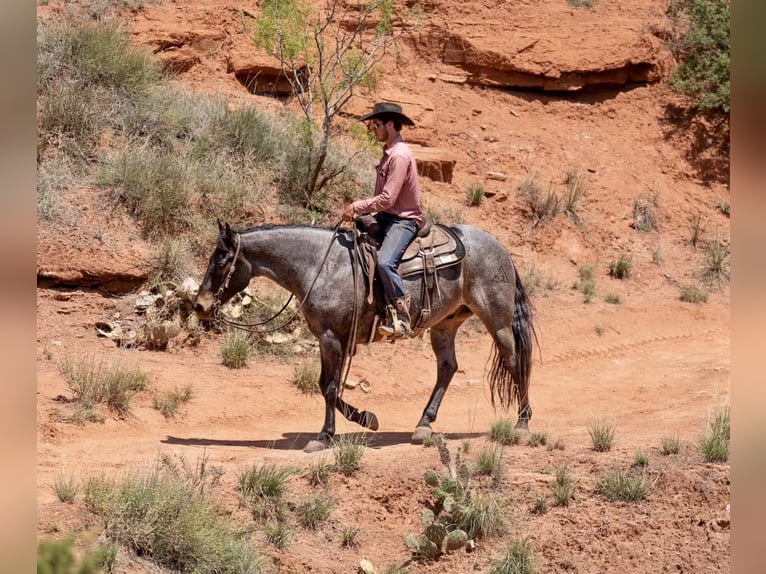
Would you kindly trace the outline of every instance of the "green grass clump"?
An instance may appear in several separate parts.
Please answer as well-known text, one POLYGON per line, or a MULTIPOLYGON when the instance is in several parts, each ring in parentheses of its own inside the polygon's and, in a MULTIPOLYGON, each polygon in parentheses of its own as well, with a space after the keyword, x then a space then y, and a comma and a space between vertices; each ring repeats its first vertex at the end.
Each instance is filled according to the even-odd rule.
POLYGON ((709 420, 706 431, 699 442, 699 448, 706 462, 724 462, 728 460, 729 456, 730 428, 730 411, 729 407, 725 407, 709 420))
POLYGON ((648 466, 649 462, 649 458, 647 452, 640 451, 635 453, 634 458, 634 463, 633 461, 634 466, 640 467, 644 467, 648 466))
POLYGON ((549 438, 547 433, 543 432, 530 432, 528 439, 528 446, 535 447, 549 444, 549 438))
POLYGON ((570 476, 566 465, 562 465, 556 469, 556 476, 555 481, 552 487, 554 503, 555 506, 567 506, 570 504, 574 490, 574 484, 570 476))
POLYGON ((106 404, 109 409, 121 415, 127 414, 130 410, 130 402, 136 392, 146 389, 148 385, 148 376, 138 368, 127 368, 117 364, 109 364, 98 358, 90 356, 79 357, 65 356, 57 366, 64 377, 68 389, 73 393, 74 399, 85 412, 91 411, 96 404, 106 404))
POLYGON ((617 259, 613 259, 609 264, 608 273, 611 277, 618 279, 625 279, 630 276, 632 268, 632 258, 629 254, 623 253, 617 259))
POLYGON ((584 303, 589 303, 596 291, 596 286, 594 278, 594 266, 589 264, 584 264, 579 266, 578 270, 579 280, 574 283, 573 288, 581 292, 583 296, 584 303))
POLYGON ((73 503, 79 489, 79 485, 76 479, 72 476, 65 477, 61 476, 56 478, 56 479, 51 487, 60 502, 73 503))
POLYGON ((329 462, 325 457, 316 462, 310 462, 308 468, 306 475, 309 479, 309 483, 313 486, 329 486, 331 475, 334 469, 333 464, 329 462))
POLYGON ((261 572, 262 558, 246 542, 244 532, 230 524, 224 516, 199 488, 183 477, 171 472, 166 468, 143 473, 131 473, 117 483, 100 477, 86 481, 85 496, 86 507, 102 518, 105 536, 163 567, 176 571, 193 572, 261 572))
POLYGON ((708 296, 704 291, 693 285, 683 285, 679 287, 679 299, 684 302, 695 303, 703 303, 707 302, 708 296))
POLYGON ((488 574, 535 574, 537 571, 534 564, 531 547, 528 540, 526 539, 519 541, 513 541, 506 550, 504 555, 500 558, 494 561, 488 574))
POLYGON ((717 286, 729 280, 730 276, 730 246, 719 238, 705 243, 703 254, 702 274, 702 278, 707 284, 717 286))
POLYGON ((490 439, 499 444, 505 446, 516 444, 518 444, 520 437, 520 433, 514 426, 511 420, 506 418, 495 419, 491 424, 490 433, 490 439))
POLYGON ((173 390, 154 397, 152 403, 154 408, 158 410, 167 419, 175 417, 181 404, 188 402, 192 397, 192 389, 189 384, 180 389, 177 388, 173 390))
POLYGON ((501 481, 504 469, 503 464, 503 447, 492 446, 482 448, 479 453, 476 465, 476 474, 493 477, 493 485, 498 485, 501 481))
POLYGON ((610 473, 596 484, 596 491, 602 494, 612 501, 639 501, 645 498, 648 491, 648 484, 643 474, 633 474, 617 469, 610 473))
POLYGON ((290 381, 304 394, 312 395, 320 393, 320 384, 319 386, 320 371, 319 367, 313 362, 302 361, 294 367, 292 380, 290 381))
POLYGON ((314 530, 329 517, 334 505, 333 499, 328 494, 320 494, 310 497, 297 504, 295 511, 301 525, 305 528, 314 530))
POLYGON ((336 471, 346 476, 350 476, 361 468, 361 461, 366 445, 366 436, 363 434, 348 434, 335 439, 332 448, 335 463, 334 467, 336 471))
POLYGON ((671 437, 663 437, 661 444, 661 453, 664 455, 678 454, 680 451, 680 439, 676 436, 671 437))
POLYGON ((505 518, 501 507, 493 496, 477 492, 466 503, 459 506, 453 517, 456 518, 456 526, 467 533, 468 538, 487 538, 501 532, 505 526, 505 518))
POLYGON ((246 366, 253 352, 250 336, 244 331, 235 328, 227 332, 221 345, 220 352, 222 363, 229 368, 241 368, 246 366))
POLYGON ((483 185, 479 183, 480 184, 472 184, 467 186, 465 194, 466 196, 466 201, 468 206, 480 206, 484 197, 485 190, 483 185))
POLYGON ((363 531, 358 527, 353 526, 349 526, 344 528, 342 533, 341 542, 342 547, 347 548, 356 548, 359 544, 359 537, 363 531))
POLYGON ((606 452, 611 450, 613 444, 615 431, 615 425, 603 419, 599 419, 598 421, 594 422, 588 430, 592 441, 593 450, 600 452, 606 452))
POLYGON ((278 500, 282 498, 288 486, 290 478, 297 473, 296 469, 290 467, 278 468, 274 465, 253 465, 251 468, 247 469, 240 474, 238 485, 241 495, 245 501, 252 501, 260 499, 269 499, 278 500))
POLYGON ((654 210, 658 205, 657 195, 653 194, 649 197, 641 195, 634 200, 633 213, 633 225, 636 230, 643 233, 647 233, 658 229, 658 219, 654 210))
POLYGON ((563 213, 574 222, 579 225, 581 222, 580 209, 588 193, 587 181, 585 177, 573 170, 566 173, 564 181, 565 191, 563 213))
POLYGON ((264 529, 264 535, 266 540, 280 550, 285 548, 288 544, 292 535, 292 533, 288 526, 282 521, 270 522, 264 529))
POLYGON ((78 561, 74 551, 74 539, 71 535, 59 540, 44 540, 39 542, 37 546, 37 574, 95 574, 99 572, 113 572, 116 561, 116 546, 109 543, 102 543, 84 553, 78 561))
POLYGON ((561 201, 554 189, 550 188, 546 193, 534 178, 529 178, 520 184, 517 190, 518 195, 529 212, 531 217, 536 225, 554 218, 559 212, 561 208, 561 201))

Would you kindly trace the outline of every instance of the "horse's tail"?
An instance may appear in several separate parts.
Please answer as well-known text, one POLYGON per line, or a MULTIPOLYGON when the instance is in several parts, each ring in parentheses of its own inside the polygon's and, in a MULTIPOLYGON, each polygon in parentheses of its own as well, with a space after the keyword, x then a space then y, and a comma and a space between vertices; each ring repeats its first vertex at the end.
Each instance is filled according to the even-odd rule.
POLYGON ((519 412, 520 418, 528 419, 531 414, 528 404, 528 392, 532 365, 533 337, 536 338, 530 301, 521 281, 519 274, 515 272, 515 304, 512 322, 512 328, 515 350, 515 362, 508 366, 499 351, 497 345, 493 345, 492 364, 489 376, 492 403, 494 407, 496 396, 505 410, 514 402, 525 408, 519 412))

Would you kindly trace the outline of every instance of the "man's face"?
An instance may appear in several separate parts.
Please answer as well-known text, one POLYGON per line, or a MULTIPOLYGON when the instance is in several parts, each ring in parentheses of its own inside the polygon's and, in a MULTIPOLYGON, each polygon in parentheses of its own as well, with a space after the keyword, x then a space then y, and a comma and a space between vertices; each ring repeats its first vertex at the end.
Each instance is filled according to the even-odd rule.
POLYGON ((383 142, 387 141, 388 137, 388 132, 391 122, 385 124, 378 119, 374 119, 369 122, 368 126, 368 130, 372 132, 377 141, 383 142))

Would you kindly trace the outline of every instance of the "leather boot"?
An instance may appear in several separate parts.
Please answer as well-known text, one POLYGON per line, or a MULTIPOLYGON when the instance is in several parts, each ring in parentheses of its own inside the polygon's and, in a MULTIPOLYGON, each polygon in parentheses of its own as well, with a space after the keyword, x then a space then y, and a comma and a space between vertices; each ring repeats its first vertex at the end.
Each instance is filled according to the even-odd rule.
POLYGON ((379 333, 387 337, 395 338, 412 336, 410 309, 410 297, 402 297, 395 299, 393 307, 391 304, 387 307, 389 319, 388 323, 378 328, 379 333))

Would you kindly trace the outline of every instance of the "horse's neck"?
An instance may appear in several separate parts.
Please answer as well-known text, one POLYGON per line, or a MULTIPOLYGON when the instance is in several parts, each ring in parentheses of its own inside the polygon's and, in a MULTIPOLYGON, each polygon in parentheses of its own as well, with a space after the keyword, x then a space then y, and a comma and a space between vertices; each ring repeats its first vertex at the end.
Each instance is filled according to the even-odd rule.
POLYGON ((333 237, 332 233, 327 230, 305 227, 275 227, 251 230, 242 234, 243 252, 253 267, 253 276, 262 276, 268 278, 297 296, 303 296, 314 276, 318 273, 325 250, 329 248, 333 237))

